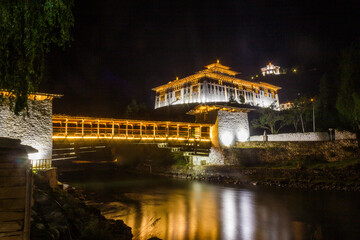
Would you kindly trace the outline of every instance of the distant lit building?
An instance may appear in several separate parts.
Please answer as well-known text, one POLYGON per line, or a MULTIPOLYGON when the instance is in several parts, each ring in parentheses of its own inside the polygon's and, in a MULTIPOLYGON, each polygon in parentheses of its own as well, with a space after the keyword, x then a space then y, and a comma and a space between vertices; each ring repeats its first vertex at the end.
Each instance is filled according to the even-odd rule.
POLYGON ((261 71, 263 76, 268 75, 279 75, 280 73, 280 67, 278 66, 273 65, 270 61, 269 64, 265 67, 261 68, 261 71))
POLYGON ((278 106, 280 107, 280 111, 287 110, 291 109, 293 107, 293 103, 289 102, 285 103, 282 103, 278 106))
POLYGON ((206 69, 184 78, 171 81, 166 84, 153 88, 156 92, 155 101, 155 109, 161 107, 179 104, 198 103, 217 103, 233 101, 239 103, 248 104, 254 106, 267 107, 274 103, 278 109, 279 107, 278 90, 282 88, 263 82, 252 82, 241 79, 235 77, 238 73, 234 71, 230 70, 230 68, 221 64, 218 61, 205 67, 206 69))

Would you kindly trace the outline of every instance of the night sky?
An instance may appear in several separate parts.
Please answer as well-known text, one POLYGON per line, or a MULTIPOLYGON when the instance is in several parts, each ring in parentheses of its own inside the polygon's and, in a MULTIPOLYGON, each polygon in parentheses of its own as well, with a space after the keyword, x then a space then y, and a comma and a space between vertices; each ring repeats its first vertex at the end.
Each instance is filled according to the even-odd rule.
POLYGON ((54 100, 54 113, 107 117, 123 117, 125 106, 133 99, 147 104, 149 108, 153 107, 154 95, 152 88, 172 80, 190 75, 219 59, 222 64, 229 66, 236 71, 243 72, 238 77, 248 79, 249 75, 256 73, 269 61, 284 68, 301 65, 303 69, 316 69, 322 73, 335 67, 341 50, 349 46, 352 42, 359 41, 359 10, 358 1, 246 1, 147 1, 124 1, 114 0, 94 1, 76 0, 74 8, 75 26, 73 30, 74 41, 68 49, 54 49, 48 56, 46 77, 39 90, 54 93, 64 94, 63 98, 54 100))

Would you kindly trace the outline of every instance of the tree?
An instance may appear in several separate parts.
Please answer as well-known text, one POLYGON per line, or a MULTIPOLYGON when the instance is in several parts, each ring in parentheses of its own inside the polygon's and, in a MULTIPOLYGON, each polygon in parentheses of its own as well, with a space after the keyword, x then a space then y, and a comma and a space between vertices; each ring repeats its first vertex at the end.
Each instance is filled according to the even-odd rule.
POLYGON ((239 100, 240 104, 244 104, 245 103, 245 99, 243 95, 239 95, 239 100))
POLYGON ((298 113, 295 108, 291 108, 288 110, 284 111, 285 113, 285 118, 287 122, 289 125, 292 124, 294 126, 295 132, 298 132, 298 128, 300 120, 300 117, 298 113))
POLYGON ((43 78, 45 57, 52 45, 63 47, 67 46, 71 38, 70 31, 74 24, 74 20, 71 8, 73 5, 73 0, 0 0, 0 89, 6 90, 11 92, 10 100, 14 105, 14 111, 17 115, 22 109, 27 108, 27 100, 30 93, 37 91, 38 86, 43 78))
POLYGON ((255 128, 269 129, 272 134, 277 134, 281 128, 282 128, 287 125, 287 121, 285 121, 285 115, 280 112, 275 110, 275 104, 271 104, 269 108, 260 108, 257 110, 260 115, 259 118, 252 121, 252 126, 255 128))
POLYGON ((317 123, 318 128, 326 131, 330 128, 334 128, 339 124, 338 117, 338 113, 335 107, 336 101, 336 91, 337 87, 334 83, 334 79, 333 74, 328 74, 326 73, 321 76, 319 87, 319 93, 317 97, 317 101, 315 102, 315 106, 317 113, 316 115, 318 120, 317 123))
POLYGON ((290 112, 296 116, 296 115, 299 116, 300 121, 302 129, 302 132, 305 132, 305 125, 309 118, 309 116, 308 118, 311 108, 311 104, 312 104, 309 97, 304 96, 300 96, 294 100, 292 104, 292 107, 290 112))
POLYGON ((229 98, 229 103, 233 103, 236 102, 234 96, 231 94, 229 98))
POLYGON ((336 103, 336 108, 340 114, 342 118, 349 127, 357 131, 359 136, 360 128, 360 44, 353 44, 350 48, 342 52, 339 67, 339 78, 338 91, 336 103))
POLYGON ((125 117, 130 118, 137 118, 142 117, 140 118, 146 117, 147 113, 147 109, 145 104, 141 103, 140 104, 134 99, 132 99, 130 103, 127 106, 125 110, 125 117))

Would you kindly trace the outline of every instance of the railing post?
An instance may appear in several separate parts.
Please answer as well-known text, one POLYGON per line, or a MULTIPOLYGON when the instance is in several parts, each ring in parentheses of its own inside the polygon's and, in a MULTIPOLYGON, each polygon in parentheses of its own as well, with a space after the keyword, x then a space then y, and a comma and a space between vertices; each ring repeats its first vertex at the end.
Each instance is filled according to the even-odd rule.
POLYGON ((169 133, 169 127, 167 123, 166 125, 166 137, 168 137, 169 133))
POLYGON ((179 124, 177 124, 177 138, 179 138, 179 124))
POLYGON ((126 138, 128 138, 128 121, 126 121, 126 138))
POLYGON ((114 137, 114 121, 112 121, 112 137, 114 137))
POLYGON ((100 125, 100 120, 97 120, 97 136, 99 139, 100 131, 99 127, 100 125))
POLYGON ((140 126, 140 138, 142 138, 142 127, 143 125, 141 121, 140 126))
POLYGON ((153 135, 155 139, 156 136, 156 127, 154 122, 153 129, 153 135))
POLYGON ((82 138, 84 135, 84 119, 82 119, 82 138))
POLYGON ((65 137, 67 137, 68 133, 67 135, 68 131, 68 119, 66 119, 65 122, 65 137))

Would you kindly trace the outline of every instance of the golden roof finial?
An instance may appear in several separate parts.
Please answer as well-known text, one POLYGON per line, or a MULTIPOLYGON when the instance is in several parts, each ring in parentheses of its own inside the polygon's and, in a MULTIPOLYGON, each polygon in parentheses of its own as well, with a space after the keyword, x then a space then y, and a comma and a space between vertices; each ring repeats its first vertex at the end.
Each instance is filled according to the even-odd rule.
POLYGON ((176 78, 177 81, 179 79, 177 75, 176 78))
POLYGON ((217 63, 219 63, 219 59, 217 59, 217 63))

